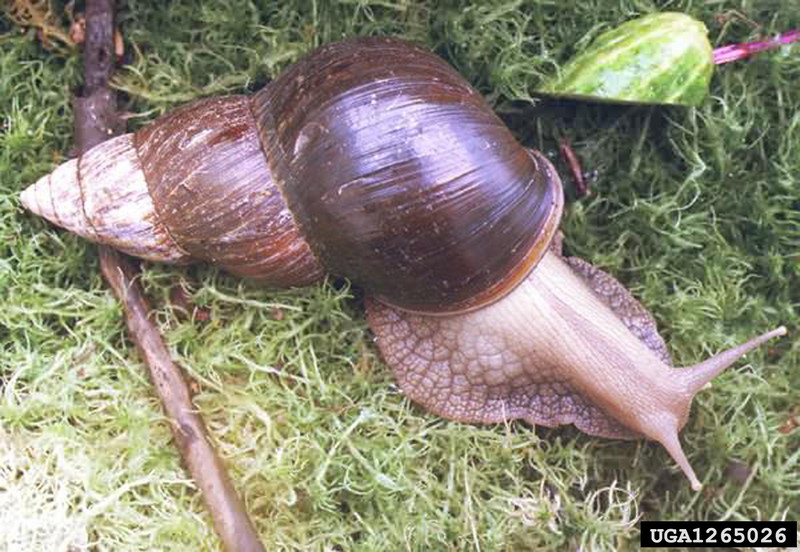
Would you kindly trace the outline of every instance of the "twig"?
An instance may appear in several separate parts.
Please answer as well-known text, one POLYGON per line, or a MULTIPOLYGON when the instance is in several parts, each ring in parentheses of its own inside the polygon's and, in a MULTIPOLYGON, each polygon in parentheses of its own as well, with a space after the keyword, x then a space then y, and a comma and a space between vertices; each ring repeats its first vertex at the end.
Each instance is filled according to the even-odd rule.
MULTIPOLYGON (((149 371, 150 377, 170 421, 173 436, 184 462, 201 492, 223 546, 229 551, 263 552, 263 548, 243 505, 209 439, 204 423, 192 403, 190 391, 181 371, 172 361, 167 348, 158 330, 148 317, 149 308, 137 279, 139 274, 138 265, 130 258, 106 246, 99 246, 101 270, 107 282, 123 306, 128 330, 149 371)), ((87 30, 84 53, 84 95, 75 99, 75 137, 79 151, 83 152, 113 135, 121 127, 116 110, 116 97, 108 82, 114 67, 114 0, 86 0, 87 30)))
POLYGON ((579 158, 571 146, 570 140, 563 136, 559 141, 559 150, 563 160, 567 165, 570 171, 574 185, 576 198, 580 199, 590 195, 592 193, 590 180, 585 177, 579 158))
POLYGON ((713 52, 714 63, 718 65, 735 61, 748 57, 764 50, 770 49, 795 42, 800 40, 800 30, 793 30, 781 34, 775 38, 766 41, 732 44, 716 48, 713 52))

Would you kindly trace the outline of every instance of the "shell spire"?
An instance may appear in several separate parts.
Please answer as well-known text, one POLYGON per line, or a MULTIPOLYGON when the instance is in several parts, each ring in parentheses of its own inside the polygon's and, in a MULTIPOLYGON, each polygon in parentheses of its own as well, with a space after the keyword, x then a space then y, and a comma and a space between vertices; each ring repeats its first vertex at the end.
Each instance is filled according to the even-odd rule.
POLYGON ((133 134, 126 134, 104 142, 77 159, 67 161, 23 191, 20 198, 23 205, 32 212, 67 230, 94 242, 109 245, 134 256, 156 261, 173 262, 188 261, 188 256, 172 239, 164 227, 157 222, 154 206, 133 143, 133 134))
POLYGON ((23 192, 21 199, 26 208, 58 225, 91 241, 111 246, 132 255, 154 261, 177 263, 197 261, 211 262, 234 274, 254 278, 267 285, 288 287, 308 285, 322 278, 324 271, 311 252, 271 176, 247 96, 224 96, 194 102, 165 115, 133 134, 124 135, 102 143, 78 159, 67 162, 23 192))

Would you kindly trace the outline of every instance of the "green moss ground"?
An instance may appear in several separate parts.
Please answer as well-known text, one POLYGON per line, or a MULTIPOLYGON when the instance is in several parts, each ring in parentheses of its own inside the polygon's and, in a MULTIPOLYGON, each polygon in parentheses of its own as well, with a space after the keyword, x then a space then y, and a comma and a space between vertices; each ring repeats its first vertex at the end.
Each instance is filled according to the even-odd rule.
MULTIPOLYGON (((654 312, 678 364, 687 364, 783 322, 791 336, 747 357, 699 397, 681 439, 706 488, 696 495, 660 446, 589 438, 570 428, 534 430, 523 424, 480 427, 447 422, 415 408, 396 390, 365 325, 357 292, 337 283, 287 293, 255 288, 208 267, 174 268, 146 264, 144 283, 159 309, 157 319, 176 358, 198 384, 196 400, 270 550, 621 550, 637 548, 637 520, 798 518, 800 508, 800 431, 779 432, 800 400, 800 312, 800 46, 790 47, 717 70, 710 99, 698 110, 631 108, 528 101, 539 80, 608 26, 657 8, 685 11, 707 22, 715 44, 754 38, 755 32, 742 21, 719 22, 714 16, 736 10, 762 24, 764 33, 800 26, 800 2, 767 0, 650 2, 645 0, 555 2, 550 0, 428 3, 400 2, 147 2, 130 0, 120 14, 131 64, 119 72, 117 81, 134 128, 183 101, 210 94, 254 90, 315 45, 357 34, 394 34, 423 43, 443 55, 486 95, 524 144, 553 153, 559 132, 570 136, 587 169, 598 171, 593 198, 569 205, 565 226, 567 248, 616 274, 654 312), (184 285, 195 303, 211 311, 211 321, 191 321, 169 303, 169 289, 184 285), (749 478, 730 474, 732 461, 751 467, 749 478)), ((51 52, 4 16, 0 21, 0 545, 0 550, 213 550, 219 547, 197 493, 182 469, 161 412, 133 347, 126 339, 120 309, 100 279, 94 247, 22 211, 17 193, 66 157, 71 144, 70 90, 79 83, 79 54, 51 52)))

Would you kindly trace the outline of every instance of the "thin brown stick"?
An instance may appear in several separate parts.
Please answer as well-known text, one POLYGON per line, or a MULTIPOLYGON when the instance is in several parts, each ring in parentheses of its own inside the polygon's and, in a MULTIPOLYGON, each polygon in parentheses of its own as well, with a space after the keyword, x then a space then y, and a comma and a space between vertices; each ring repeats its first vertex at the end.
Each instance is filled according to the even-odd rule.
POLYGON ((585 178, 579 158, 573 149, 568 138, 564 137, 559 140, 559 149, 563 159, 569 168, 575 188, 576 199, 580 199, 589 195, 592 193, 590 181, 585 178))
POLYGON ((202 419, 192 405, 189 388, 179 368, 172 362, 168 351, 160 334, 148 317, 149 308, 137 281, 138 271, 132 259, 103 245, 100 249, 101 269, 108 283, 124 307, 128 330, 148 368, 151 379, 171 424, 174 439, 184 461, 201 492, 207 507, 211 514, 214 527, 227 551, 264 551, 262 546, 243 505, 209 439, 202 419))
MULTIPOLYGON (((153 384, 170 421, 173 436, 183 460, 201 492, 223 546, 228 551, 263 552, 263 547, 242 503, 209 439, 203 420, 194 408, 187 383, 181 371, 172 361, 168 350, 158 330, 148 317, 149 308, 137 279, 139 274, 138 265, 130 258, 106 246, 99 246, 101 270, 107 282, 123 306, 128 330, 147 367, 153 384)), ((87 32, 84 53, 84 96, 75 99, 75 137, 79 151, 83 152, 113 135, 120 127, 116 109, 116 96, 108 84, 114 65, 114 0, 86 0, 87 32)))

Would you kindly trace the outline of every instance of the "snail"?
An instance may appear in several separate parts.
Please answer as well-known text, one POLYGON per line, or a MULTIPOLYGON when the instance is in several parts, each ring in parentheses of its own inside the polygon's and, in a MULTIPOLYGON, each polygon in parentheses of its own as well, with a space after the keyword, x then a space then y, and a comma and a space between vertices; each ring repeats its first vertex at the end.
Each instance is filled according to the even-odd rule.
POLYGON ((271 286, 305 286, 317 282, 327 273, 347 278, 366 290, 367 319, 382 354, 408 398, 440 416, 465 422, 489 424, 519 418, 543 426, 570 424, 591 435, 614 438, 645 438, 661 443, 697 489, 701 486, 680 445, 678 434, 686 422, 693 397, 708 381, 751 349, 787 331, 781 327, 688 368, 674 368, 651 314, 615 279, 582 259, 561 256, 558 231, 564 200, 559 176, 544 154, 521 146, 481 97, 448 63, 426 50, 393 38, 357 38, 320 47, 252 96, 237 95, 203 99, 177 109, 136 132, 108 140, 77 159, 67 161, 21 193, 22 203, 31 211, 83 237, 149 260, 176 263, 203 261, 271 286))

